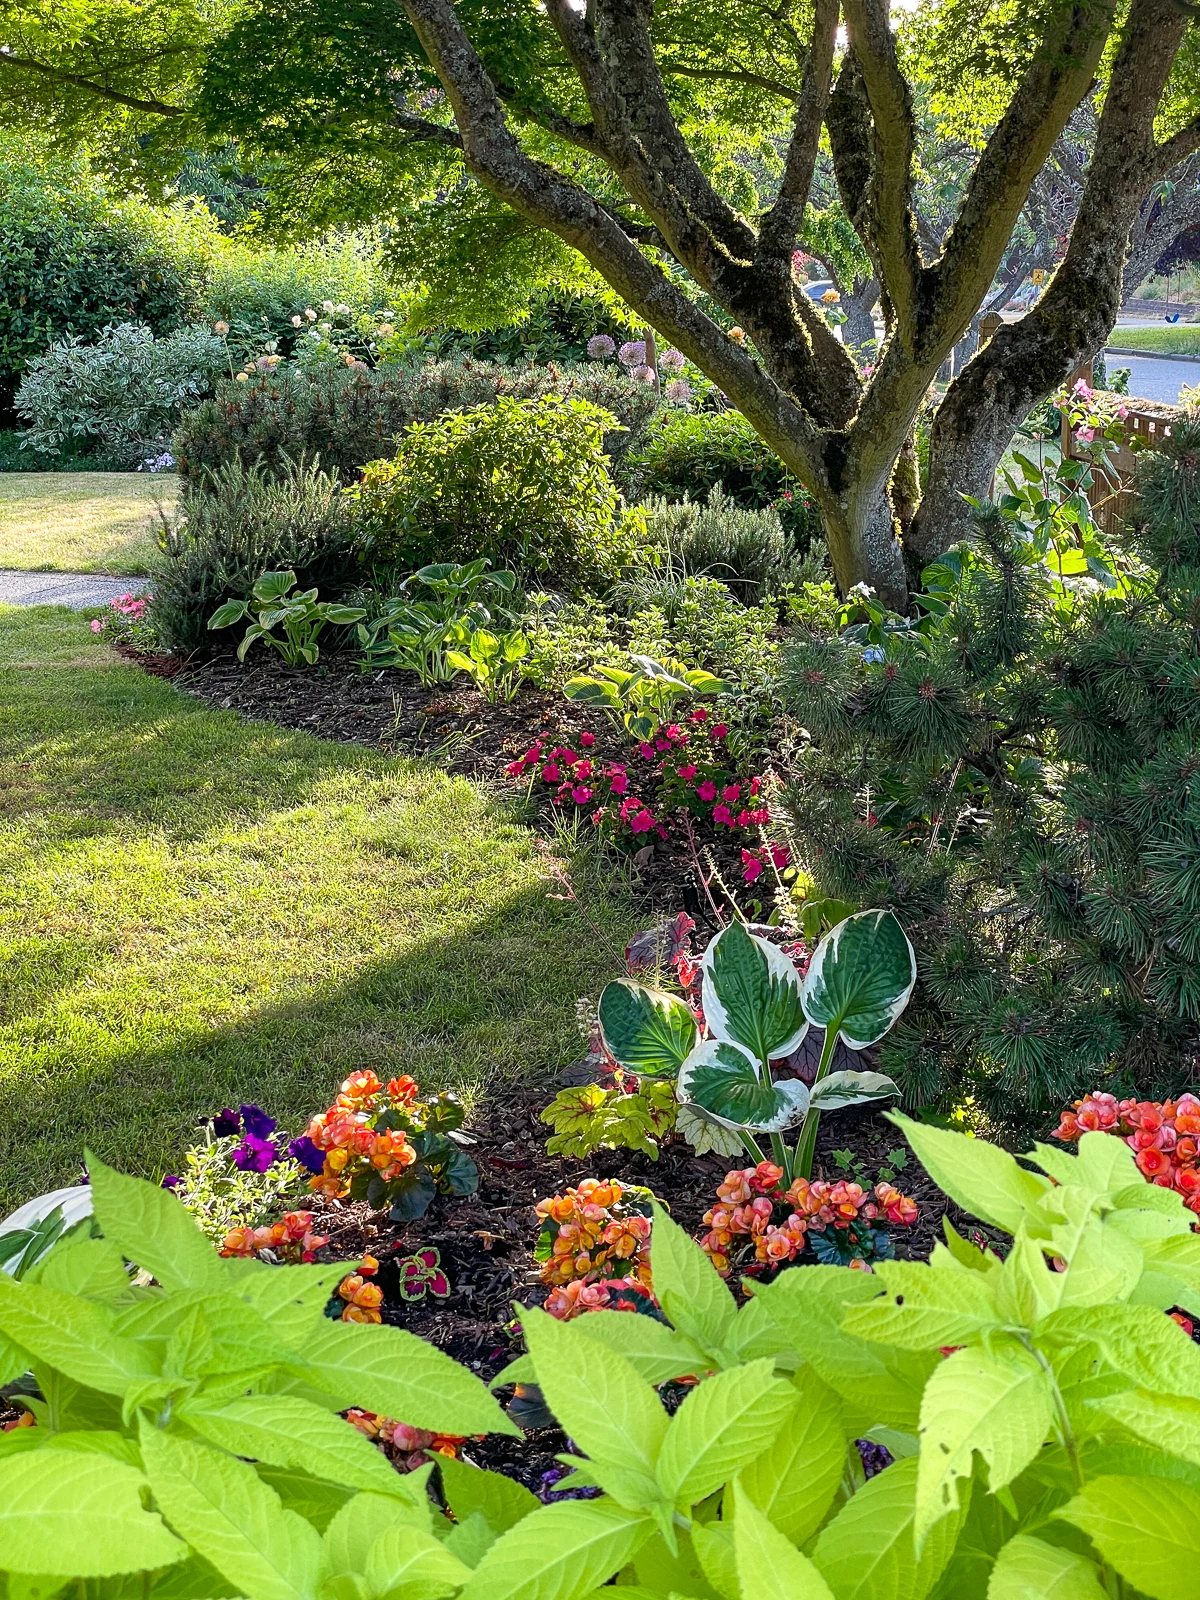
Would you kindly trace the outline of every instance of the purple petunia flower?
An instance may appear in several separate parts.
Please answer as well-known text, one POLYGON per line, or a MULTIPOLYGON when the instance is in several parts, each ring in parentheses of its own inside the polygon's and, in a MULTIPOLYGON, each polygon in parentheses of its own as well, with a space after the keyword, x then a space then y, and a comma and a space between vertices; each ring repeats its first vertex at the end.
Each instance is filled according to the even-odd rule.
POLYGON ((276 1119, 270 1117, 255 1104, 241 1104, 240 1109, 243 1124, 247 1133, 261 1140, 267 1140, 277 1127, 276 1119))
POLYGON ((222 1137, 235 1135, 241 1132, 241 1121, 239 1115, 231 1108, 224 1108, 212 1117, 213 1132, 216 1137, 222 1137))
POLYGON ((179 1187, 183 1181, 181 1177, 173 1174, 167 1174, 161 1181, 161 1187, 168 1190, 173 1190, 179 1187))
POLYGON ((235 1166, 244 1171, 266 1172, 280 1154, 275 1144, 248 1132, 243 1142, 232 1154, 232 1159, 235 1166))
POLYGON ((324 1171, 325 1156, 309 1136, 303 1135, 291 1141, 287 1148, 287 1154, 305 1169, 315 1174, 320 1174, 324 1171))

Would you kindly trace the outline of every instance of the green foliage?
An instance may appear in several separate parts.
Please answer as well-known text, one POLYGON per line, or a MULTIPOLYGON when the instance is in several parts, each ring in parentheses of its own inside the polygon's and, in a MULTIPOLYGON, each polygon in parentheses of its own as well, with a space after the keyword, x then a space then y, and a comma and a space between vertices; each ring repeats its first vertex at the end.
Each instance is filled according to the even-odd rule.
POLYGON ((602 366, 512 369, 498 364, 458 360, 426 364, 385 364, 373 370, 334 368, 305 373, 288 361, 272 372, 226 388, 184 416, 172 447, 185 477, 232 460, 248 466, 260 460, 267 471, 282 472, 288 459, 316 456, 347 485, 357 480, 363 466, 391 452, 398 436, 416 421, 432 421, 449 410, 463 410, 503 397, 526 399, 555 395, 592 401, 617 417, 620 427, 608 427, 603 450, 616 461, 643 433, 658 404, 650 389, 602 366))
MULTIPOLYGON (((530 294, 526 316, 510 325, 470 332, 458 327, 433 329, 424 341, 442 358, 469 357, 476 360, 509 363, 585 363, 588 340, 598 334, 606 334, 618 344, 633 336, 634 324, 621 316, 625 308, 612 304, 612 294, 570 293, 555 289, 541 289, 530 294)), ((476 241, 472 268, 478 268, 479 246, 476 241)))
POLYGON ((661 723, 686 702, 720 696, 728 692, 731 686, 704 669, 689 669, 677 661, 661 661, 645 656, 632 656, 632 669, 598 664, 593 670, 594 675, 573 678, 564 685, 563 692, 569 700, 603 709, 630 737, 642 741, 653 739, 661 723))
POLYGON ((578 1086, 561 1090, 539 1116, 554 1130, 546 1145, 547 1153, 586 1161, 600 1150, 627 1149, 638 1151, 657 1162, 661 1140, 675 1127, 676 1099, 672 1083, 647 1081, 635 1089, 626 1084, 578 1086))
POLYGON ((178 513, 162 527, 161 550, 150 583, 153 594, 151 615, 164 645, 189 653, 207 642, 206 623, 216 606, 227 599, 246 600, 262 572, 294 570, 298 582, 338 594, 360 570, 352 549, 355 534, 353 509, 335 478, 321 471, 315 462, 288 464, 280 478, 233 462, 186 485, 178 513))
POLYGON ((816 945, 804 980, 781 949, 735 922, 712 939, 701 961, 704 1036, 684 1002, 625 979, 607 985, 598 1004, 603 1047, 623 1070, 645 1077, 674 1077, 679 1101, 702 1120, 733 1131, 758 1162, 764 1158, 752 1134, 766 1131, 785 1181, 810 1176, 819 1112, 899 1094, 895 1084, 879 1073, 829 1070, 839 1038, 852 1050, 872 1046, 889 1031, 906 1006, 915 980, 915 960, 907 937, 890 912, 865 912, 845 918, 816 945), (773 1078, 770 1062, 783 1060, 799 1048, 811 1024, 824 1030, 824 1040, 813 1088, 794 1077, 773 1078), (800 1129, 795 1150, 788 1150, 779 1135, 795 1125, 800 1129))
POLYGON ((588 401, 551 396, 536 400, 499 399, 463 412, 450 412, 430 423, 416 423, 407 431, 393 460, 370 463, 353 495, 359 508, 361 546, 372 559, 411 566, 431 555, 462 561, 481 555, 524 573, 549 573, 564 582, 577 583, 612 577, 629 550, 617 518, 617 498, 603 450, 603 436, 615 419, 588 401))
MULTIPOLYGON (((361 663, 365 671, 382 665, 416 672, 424 688, 449 681, 464 666, 452 659, 458 645, 467 646, 476 631, 489 629, 495 615, 507 619, 516 581, 511 571, 489 572, 486 557, 463 564, 439 563, 421 568, 404 579, 397 590, 368 621, 360 622, 355 633, 363 650, 361 663)), ((499 698, 500 689, 516 688, 509 668, 516 668, 524 655, 515 643, 512 661, 503 660, 499 641, 493 658, 480 647, 480 661, 468 655, 468 670, 482 671, 499 698)), ((520 633, 503 635, 510 641, 520 633)))
POLYGON ((228 361, 222 342, 203 327, 185 327, 157 339, 149 328, 125 322, 105 328, 95 343, 85 344, 74 334, 29 360, 16 394, 15 409, 28 425, 25 447, 32 455, 57 456, 70 447, 96 445, 108 458, 122 458, 126 466, 138 465, 149 452, 156 458, 166 452, 171 433, 184 410, 208 394, 228 361))
POLYGON ((642 447, 631 450, 624 470, 636 497, 661 496, 669 500, 703 500, 716 484, 736 505, 755 510, 774 509, 796 550, 803 554, 822 529, 820 514, 806 492, 738 411, 688 413, 673 410, 662 412, 642 447))
POLYGON ((447 659, 452 667, 469 675, 489 704, 505 703, 513 699, 523 680, 523 665, 530 652, 530 643, 525 633, 518 629, 496 634, 484 628, 476 628, 461 637, 461 648, 447 651, 447 659))
POLYGON ((1060 555, 1048 546, 1045 560, 995 513, 981 522, 976 541, 928 571, 921 624, 882 621, 790 647, 781 670, 787 704, 815 737, 788 800, 819 893, 892 906, 915 931, 921 981, 908 1017, 882 1047, 881 1066, 903 1084, 909 1103, 957 1103, 967 1089, 1001 1122, 1026 1127, 1106 1075, 1125 1092, 1164 1096, 1176 1085, 1180 1058, 1192 1052, 1200 1009, 1200 952, 1195 935, 1200 891, 1192 867, 1200 835, 1195 756, 1200 665, 1200 548, 1196 540, 1195 427, 1188 425, 1140 462, 1129 552, 1119 556, 1120 578, 1058 577, 1060 555))
POLYGON ((233 1152, 241 1145, 242 1134, 215 1136, 210 1121, 205 1121, 203 1142, 188 1146, 172 1194, 189 1211, 215 1247, 223 1244, 226 1234, 235 1227, 257 1224, 268 1217, 273 1218, 307 1196, 303 1187, 306 1174, 295 1161, 285 1156, 272 1162, 265 1171, 239 1168, 233 1161, 233 1152))
POLYGON ((708 575, 721 581, 748 605, 778 595, 812 575, 812 563, 802 560, 785 534, 777 508, 751 509, 738 505, 719 484, 712 485, 703 504, 686 497, 678 503, 652 499, 644 504, 648 545, 660 548, 669 567, 684 575, 708 575))
POLYGON ((254 618, 238 646, 238 660, 244 660, 248 648, 259 639, 278 651, 287 666, 315 665, 319 654, 318 637, 328 624, 348 626, 360 621, 364 614, 363 609, 317 600, 317 588, 294 593, 297 575, 292 570, 264 572, 253 584, 248 598, 227 600, 208 620, 209 630, 226 628, 249 616, 254 618))

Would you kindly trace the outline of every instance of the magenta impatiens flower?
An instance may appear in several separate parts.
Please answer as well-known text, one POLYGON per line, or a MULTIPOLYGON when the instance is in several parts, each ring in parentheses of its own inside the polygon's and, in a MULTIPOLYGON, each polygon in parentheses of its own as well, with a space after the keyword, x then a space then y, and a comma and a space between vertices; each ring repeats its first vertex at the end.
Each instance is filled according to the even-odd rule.
POLYGON ((560 777, 560 769, 556 762, 550 761, 544 766, 542 775, 544 780, 549 783, 555 783, 559 781, 560 777))
POLYGON ((773 844, 768 847, 776 870, 784 870, 791 862, 790 849, 787 845, 773 844))
POLYGON ((694 763, 678 768, 678 776, 686 781, 690 781, 695 776, 697 769, 694 763))
POLYGON ((741 791, 741 786, 735 783, 727 786, 722 790, 722 797, 724 801, 730 805, 736 803, 739 798, 741 791))
POLYGON ((592 798, 592 790, 585 786, 576 786, 571 789, 571 798, 578 805, 584 805, 592 798))
POLYGON ((719 825, 734 826, 734 819, 732 813, 726 805, 722 804, 715 806, 713 816, 714 823, 719 825))
POLYGON ((700 800, 706 803, 712 802, 716 796, 716 786, 714 781, 710 779, 704 781, 696 787, 696 792, 700 800))
POLYGON ((611 792, 616 795, 624 795, 628 788, 628 777, 623 770, 612 773, 610 783, 611 792))
POLYGON ((761 874, 763 870, 763 864, 753 852, 743 849, 741 853, 744 880, 748 883, 753 883, 761 874))
POLYGON ((634 815, 630 822, 631 831, 636 834, 649 831, 654 826, 654 820, 650 812, 643 808, 634 815))
POLYGON ((589 732, 582 732, 579 741, 582 748, 590 748, 596 744, 595 735, 589 732))

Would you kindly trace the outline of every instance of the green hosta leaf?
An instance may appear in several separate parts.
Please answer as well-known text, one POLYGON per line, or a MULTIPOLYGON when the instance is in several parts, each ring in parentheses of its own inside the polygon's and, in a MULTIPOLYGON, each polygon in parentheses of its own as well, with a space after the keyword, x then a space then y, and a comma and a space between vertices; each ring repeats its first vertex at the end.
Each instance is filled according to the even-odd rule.
POLYGON ((925 1389, 920 1412, 921 1447, 916 1498, 916 1538, 919 1545, 936 1522, 957 1509, 956 1483, 971 1476, 974 1454, 978 1453, 989 1467, 988 1485, 993 1494, 1011 1482, 1036 1456, 1051 1431, 1053 1408, 1048 1376, 1035 1357, 1016 1344, 994 1342, 990 1350, 970 1348, 957 1351, 936 1368, 925 1389))
POLYGON ((1037 1202, 1051 1187, 1048 1179, 1024 1170, 1010 1154, 996 1146, 964 1135, 918 1123, 898 1113, 886 1115, 901 1131, 934 1183, 961 1207, 982 1220, 1014 1235, 1037 1202))
POLYGON ((741 1044, 760 1064, 792 1054, 803 1040, 808 1026, 801 1003, 801 981, 791 961, 774 945, 747 932, 741 922, 734 922, 710 942, 701 961, 703 1010, 713 1039, 741 1044))
POLYGON ((167 1435, 143 1422, 140 1439, 146 1471, 156 1501, 168 1523, 250 1600, 310 1600, 315 1592, 320 1559, 320 1540, 315 1530, 293 1512, 282 1510, 278 1497, 246 1463, 206 1446, 167 1435))
POLYGON ((815 1565, 766 1519, 741 1488, 735 1486, 734 1544, 737 1575, 743 1596, 750 1600, 835 1600, 833 1593, 815 1565))
POLYGON ((1019 1533, 1005 1544, 997 1557, 987 1591, 987 1600, 1106 1600, 1107 1592, 1100 1582, 1095 1563, 1070 1550, 1050 1545, 1038 1538, 1019 1533))
POLYGON ((94 1214, 104 1236, 119 1247, 127 1259, 146 1270, 167 1289, 208 1289, 216 1291, 226 1288, 227 1276, 221 1259, 189 1213, 169 1191, 147 1181, 117 1173, 88 1150, 86 1160, 94 1196, 94 1214))
POLYGON ((242 600, 229 600, 224 603, 212 614, 207 623, 207 628, 212 630, 225 628, 242 619, 248 614, 249 608, 246 602, 242 600))
POLYGON ((55 1368, 76 1383, 114 1395, 124 1395, 134 1382, 155 1376, 147 1351, 130 1341, 116 1336, 114 1315, 105 1307, 35 1284, 17 1283, 0 1272, 0 1331, 39 1363, 55 1368))
POLYGON ((932 1530, 918 1557, 914 1539, 918 1460, 912 1456, 896 1462, 867 1482, 822 1530, 813 1551, 813 1558, 837 1600, 874 1600, 884 1596, 920 1600, 929 1593, 950 1560, 966 1510, 944 1520, 932 1530))
POLYGON ((678 1104, 675 1132, 690 1145, 697 1156, 712 1153, 725 1157, 741 1155, 744 1148, 741 1142, 733 1132, 714 1122, 700 1112, 695 1106, 682 1102, 678 1104))
POLYGON ((964 1345, 999 1322, 994 1291, 989 1278, 981 1274, 936 1270, 923 1263, 882 1261, 875 1263, 875 1274, 887 1292, 882 1297, 847 1309, 840 1325, 850 1335, 911 1350, 935 1350, 947 1345, 964 1345))
POLYGON ((890 1077, 875 1072, 841 1071, 826 1076, 814 1086, 811 1095, 811 1107, 817 1111, 827 1111, 890 1097, 899 1097, 902 1092, 890 1077))
POLYGON ((916 981, 916 958, 906 934, 891 911, 865 911, 851 915, 838 924, 818 943, 803 983, 803 1011, 811 1024, 837 1031, 851 1049, 865 1049, 887 1033, 907 1005, 916 981))
POLYGON ((616 710, 620 708, 620 696, 613 684, 601 680, 585 677, 578 677, 567 681, 563 687, 564 696, 574 702, 601 707, 605 709, 616 710))
POLYGON ((691 1390, 671 1423, 657 1463, 657 1479, 667 1500, 686 1509, 707 1497, 768 1448, 798 1405, 797 1391, 788 1383, 772 1377, 773 1363, 768 1357, 722 1373, 691 1390))
POLYGON ((346 1274, 346 1263, 277 1266, 260 1273, 253 1273, 230 1287, 230 1292, 255 1310, 281 1340, 302 1351, 308 1335, 324 1326, 324 1307, 337 1285, 346 1274))
POLYGON ((653 1482, 656 1464, 670 1425, 657 1394, 622 1356, 579 1333, 573 1324, 560 1322, 534 1307, 520 1312, 522 1326, 544 1398, 567 1434, 591 1458, 653 1482))
POLYGON ((772 1081, 748 1049, 733 1042, 711 1039, 699 1043, 680 1068, 677 1091, 682 1101, 689 1102, 725 1127, 779 1132, 802 1120, 809 1106, 809 1088, 799 1079, 772 1081))
MULTIPOLYGON (((281 599, 297 583, 296 575, 293 570, 264 572, 252 587, 253 597, 261 602, 281 599)), ((308 592, 314 597, 317 590, 308 592)), ((298 594, 292 599, 297 600, 301 598, 298 594)))
POLYGON ((1166 1396, 1138 1389, 1113 1395, 1097 1402, 1098 1407, 1138 1437, 1173 1455, 1200 1466, 1200 1401, 1174 1396, 1166 1396))
POLYGON ((697 1041, 697 1025, 688 1006, 680 998, 622 979, 607 984, 601 993, 599 1004, 599 1020, 605 1044, 616 1060, 627 1070, 642 1076, 675 1075, 697 1041))
MULTIPOLYGON (((495 1534, 503 1533, 540 1507, 538 1499, 520 1483, 505 1475, 484 1470, 449 1457, 439 1459, 438 1466, 447 1502, 460 1523, 475 1514, 481 1514, 495 1534)), ((631 1317, 626 1314, 613 1314, 626 1316, 627 1320, 651 1320, 631 1317)))
POLYGON ((651 1317, 601 1309, 578 1318, 573 1324, 580 1334, 603 1345, 621 1355, 647 1383, 654 1385, 685 1376, 702 1376, 711 1365, 710 1358, 691 1340, 651 1317))
POLYGON ((39 1449, 0 1462, 0 1570, 58 1577, 95 1578, 168 1566, 185 1558, 188 1548, 170 1533, 158 1515, 142 1508, 144 1479, 139 1471, 106 1455, 39 1449))
POLYGON ((719 1352, 732 1326, 737 1308, 732 1294, 715 1269, 706 1253, 659 1205, 654 1204, 650 1251, 656 1296, 672 1325, 707 1352, 719 1352))
POLYGON ((183 1403, 177 1414, 199 1436, 235 1454, 281 1467, 295 1467, 337 1484, 412 1499, 407 1481, 366 1438, 342 1418, 304 1400, 283 1394, 240 1397, 222 1406, 205 1405, 200 1399, 183 1403))
POLYGON ((394 1523, 378 1534, 367 1551, 365 1574, 371 1594, 396 1600, 439 1600, 452 1593, 471 1577, 471 1569, 427 1531, 394 1523))
POLYGON ((579 1600, 627 1564, 655 1530, 651 1519, 602 1500, 566 1502, 539 1509, 502 1535, 488 1551, 461 1592, 460 1600, 579 1600))
POLYGON ((334 1397, 340 1409, 357 1406, 400 1419, 413 1427, 462 1435, 493 1432, 520 1437, 520 1430, 510 1421, 479 1378, 425 1341, 398 1328, 330 1322, 307 1341, 296 1374, 334 1397))
POLYGON ((1104 1561, 1117 1570, 1132 1586, 1152 1600, 1192 1600, 1196 1589, 1196 1572, 1200 1557, 1200 1491, 1161 1479, 1112 1476, 1094 1479, 1056 1515, 1083 1530, 1097 1547, 1104 1561))
POLYGON ((740 1482, 750 1501, 795 1544, 803 1545, 819 1528, 841 1481, 846 1459, 846 1440, 839 1401, 807 1366, 797 1373, 792 1383, 800 1400, 788 1426, 764 1452, 741 1471, 740 1482))
POLYGON ((344 1504, 331 1519, 323 1535, 321 1565, 323 1575, 345 1573, 365 1573, 367 1552, 375 1538, 385 1529, 393 1525, 414 1528, 428 1533, 433 1527, 432 1506, 423 1487, 427 1473, 422 1475, 419 1487, 420 1502, 402 1501, 368 1492, 358 1494, 344 1504))

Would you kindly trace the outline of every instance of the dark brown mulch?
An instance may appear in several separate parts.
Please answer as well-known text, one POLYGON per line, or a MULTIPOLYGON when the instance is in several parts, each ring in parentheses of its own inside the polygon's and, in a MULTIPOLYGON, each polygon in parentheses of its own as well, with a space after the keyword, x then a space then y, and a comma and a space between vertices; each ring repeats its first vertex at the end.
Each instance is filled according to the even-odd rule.
MULTIPOLYGON (((549 795, 508 777, 504 769, 538 737, 583 753, 578 737, 588 731, 597 741, 586 753, 595 763, 619 763, 629 767, 631 788, 636 790, 641 759, 636 749, 603 713, 568 702, 561 694, 527 687, 509 704, 489 705, 474 687, 458 681, 432 689, 422 688, 414 674, 393 669, 364 674, 335 656, 313 668, 287 668, 275 657, 262 654, 243 664, 230 654, 186 664, 172 678, 178 688, 217 709, 235 710, 251 720, 268 721, 335 741, 359 743, 397 754, 434 760, 446 770, 472 778, 515 800, 528 796, 532 812, 546 825, 553 811, 549 795)), ((726 898, 717 880, 703 893, 685 829, 676 828, 668 840, 653 839, 629 859, 637 886, 655 909, 685 910, 703 927, 716 931, 712 900, 721 906, 726 898)), ((741 885, 741 839, 709 825, 696 843, 711 852, 721 877, 734 889, 741 885)), ((577 814, 574 805, 563 807, 568 820, 577 814)))
MULTIPOLYGON (((728 1167, 742 1163, 711 1155, 697 1158, 683 1142, 666 1145, 656 1163, 637 1152, 604 1152, 585 1164, 546 1154, 548 1130, 538 1116, 554 1091, 512 1090, 480 1110, 469 1127, 481 1176, 479 1194, 464 1200, 437 1199, 424 1218, 398 1228, 360 1206, 335 1206, 317 1213, 316 1230, 331 1235, 330 1251, 349 1257, 365 1247, 381 1260, 380 1286, 389 1291, 388 1258, 434 1245, 452 1286, 449 1298, 408 1305, 385 1298, 384 1319, 423 1337, 489 1380, 522 1351, 512 1306, 539 1304, 546 1296, 532 1252, 538 1232, 535 1201, 563 1191, 586 1176, 611 1177, 651 1188, 689 1232, 696 1234, 728 1167)), ((850 1150, 872 1183, 888 1152, 904 1142, 878 1112, 866 1109, 826 1115, 820 1127, 814 1173, 829 1179, 856 1176, 833 1160, 833 1151, 850 1150)), ((468 1459, 518 1478, 536 1491, 566 1445, 557 1430, 530 1432, 522 1442, 496 1435, 464 1447, 468 1459)), ((898 1256, 923 1259, 930 1253, 946 1213, 963 1228, 969 1227, 911 1156, 896 1183, 919 1204, 920 1217, 913 1229, 895 1229, 892 1236, 898 1256)))

